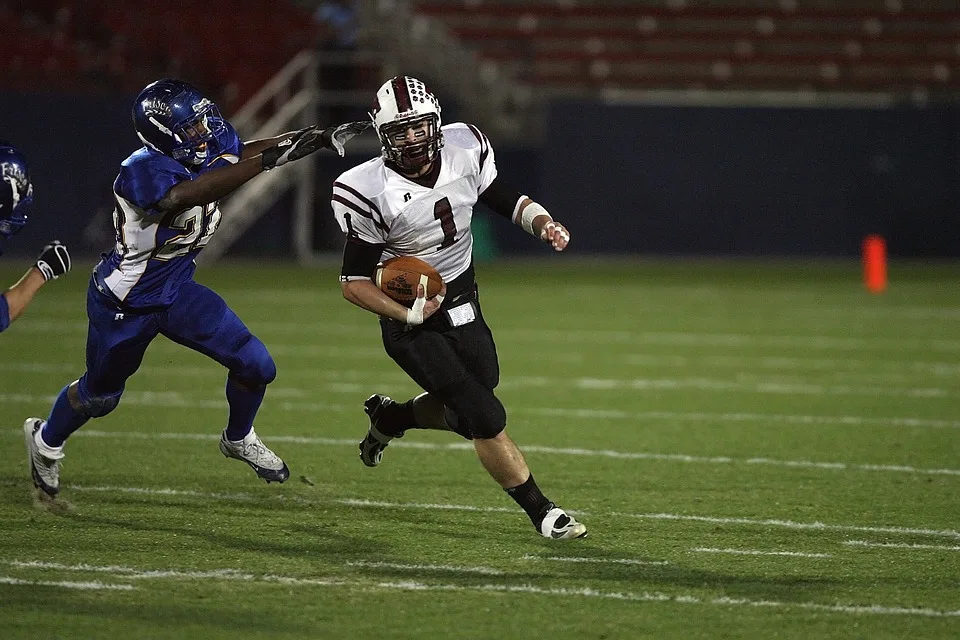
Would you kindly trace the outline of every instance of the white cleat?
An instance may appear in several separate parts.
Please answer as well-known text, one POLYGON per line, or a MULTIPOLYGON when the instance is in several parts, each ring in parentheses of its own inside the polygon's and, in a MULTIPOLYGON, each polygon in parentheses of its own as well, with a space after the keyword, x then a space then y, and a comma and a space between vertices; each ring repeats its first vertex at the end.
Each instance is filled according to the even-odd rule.
POLYGON ((569 539, 582 538, 587 536, 587 531, 586 527, 564 512, 561 508, 555 506, 546 513, 539 527, 540 534, 544 537, 554 539, 569 539))
POLYGON ((62 451, 63 447, 51 447, 43 443, 42 447, 37 440, 40 436, 40 432, 46 421, 39 418, 28 418, 23 425, 23 429, 32 479, 34 486, 51 498, 55 498, 59 492, 59 485, 60 461, 64 456, 62 451))
POLYGON ((264 445, 253 429, 240 441, 231 441, 227 439, 225 430, 222 434, 219 446, 222 453, 225 457, 237 459, 247 463, 258 475, 268 483, 273 482, 282 483, 288 479, 290 474, 287 466, 280 457, 264 445))

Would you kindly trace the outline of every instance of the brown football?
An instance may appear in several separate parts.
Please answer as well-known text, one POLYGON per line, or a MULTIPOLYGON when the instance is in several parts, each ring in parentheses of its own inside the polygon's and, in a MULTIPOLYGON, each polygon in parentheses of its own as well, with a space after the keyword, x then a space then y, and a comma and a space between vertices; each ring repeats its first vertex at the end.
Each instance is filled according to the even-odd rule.
POLYGON ((416 299, 418 286, 422 275, 427 276, 426 293, 427 298, 432 297, 439 293, 443 285, 443 281, 437 270, 421 259, 410 256, 400 256, 387 260, 379 266, 376 272, 376 282, 379 288, 391 298, 402 304, 409 305, 416 299))

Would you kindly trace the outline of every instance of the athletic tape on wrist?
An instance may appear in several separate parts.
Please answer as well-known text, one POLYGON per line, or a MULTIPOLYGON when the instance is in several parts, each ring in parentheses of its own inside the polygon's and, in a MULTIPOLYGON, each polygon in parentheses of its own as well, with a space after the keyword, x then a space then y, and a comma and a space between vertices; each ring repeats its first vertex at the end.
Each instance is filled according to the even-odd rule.
POLYGON ((536 202, 531 202, 522 210, 520 224, 525 231, 538 238, 537 232, 533 228, 533 221, 537 216, 546 215, 551 221, 552 218, 545 208, 536 202))

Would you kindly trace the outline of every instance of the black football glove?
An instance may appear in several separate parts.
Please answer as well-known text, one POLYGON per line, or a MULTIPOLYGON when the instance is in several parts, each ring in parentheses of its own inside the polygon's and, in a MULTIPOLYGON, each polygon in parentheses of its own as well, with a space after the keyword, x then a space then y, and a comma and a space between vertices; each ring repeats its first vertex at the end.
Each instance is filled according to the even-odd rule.
POLYGON ((44 247, 35 265, 41 272, 46 282, 57 278, 70 271, 72 265, 70 256, 66 246, 62 244, 59 241, 55 240, 44 247))
POLYGON ((323 136, 324 132, 315 126, 311 126, 298 131, 292 136, 282 141, 276 145, 263 150, 261 154, 262 169, 269 170, 302 158, 328 145, 323 136))
POLYGON ((343 124, 325 129, 322 134, 327 141, 327 147, 337 152, 342 158, 344 155, 344 148, 346 143, 353 138, 362 133, 372 126, 373 122, 369 121, 356 121, 343 124))

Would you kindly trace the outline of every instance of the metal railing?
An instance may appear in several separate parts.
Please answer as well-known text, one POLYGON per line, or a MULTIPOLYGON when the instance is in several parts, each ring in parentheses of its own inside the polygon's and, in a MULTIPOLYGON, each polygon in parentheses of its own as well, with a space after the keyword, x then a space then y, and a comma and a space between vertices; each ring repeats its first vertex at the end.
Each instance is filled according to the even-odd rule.
MULTIPOLYGON (((282 132, 317 124, 321 108, 370 105, 375 87, 360 89, 329 89, 318 86, 320 65, 368 66, 379 63, 383 80, 397 74, 430 74, 459 102, 461 119, 478 124, 499 143, 538 136, 540 121, 526 92, 493 63, 481 63, 440 21, 414 13, 406 0, 362 0, 359 4, 364 48, 355 52, 304 51, 296 55, 229 119, 243 139, 250 140, 278 135, 282 132)), ((291 239, 292 252, 300 264, 312 264, 319 257, 312 246, 317 208, 316 159, 311 156, 247 182, 222 202, 223 222, 199 258, 206 264, 217 260, 290 189, 296 190, 291 239)), ((350 142, 352 152, 369 152, 374 156, 380 149, 375 136, 367 135, 350 142)))
POLYGON ((492 61, 482 61, 470 50, 439 20, 414 12, 409 0, 361 0, 358 5, 360 10, 361 38, 366 44, 390 52, 385 59, 385 77, 402 74, 415 75, 423 73, 438 80, 444 90, 452 92, 459 105, 461 118, 479 126, 498 143, 535 139, 542 133, 542 114, 533 94, 504 68, 492 61))
MULTIPOLYGON (((291 250, 299 263, 308 264, 315 262, 318 257, 312 245, 317 200, 316 185, 316 158, 309 156, 288 166, 263 174, 243 185, 220 204, 224 214, 223 223, 198 259, 206 264, 217 260, 259 219, 270 211, 277 201, 292 189, 296 191, 291 232, 291 250)), ((320 91, 318 85, 318 66, 327 61, 324 53, 304 51, 293 58, 245 104, 229 119, 243 139, 250 140, 274 136, 284 132, 318 123, 318 110, 326 106, 367 104, 370 93, 355 91, 320 91)), ((374 138, 367 137, 351 144, 351 149, 375 152, 379 147, 374 138)), ((361 55, 357 62, 368 61, 361 55)))

